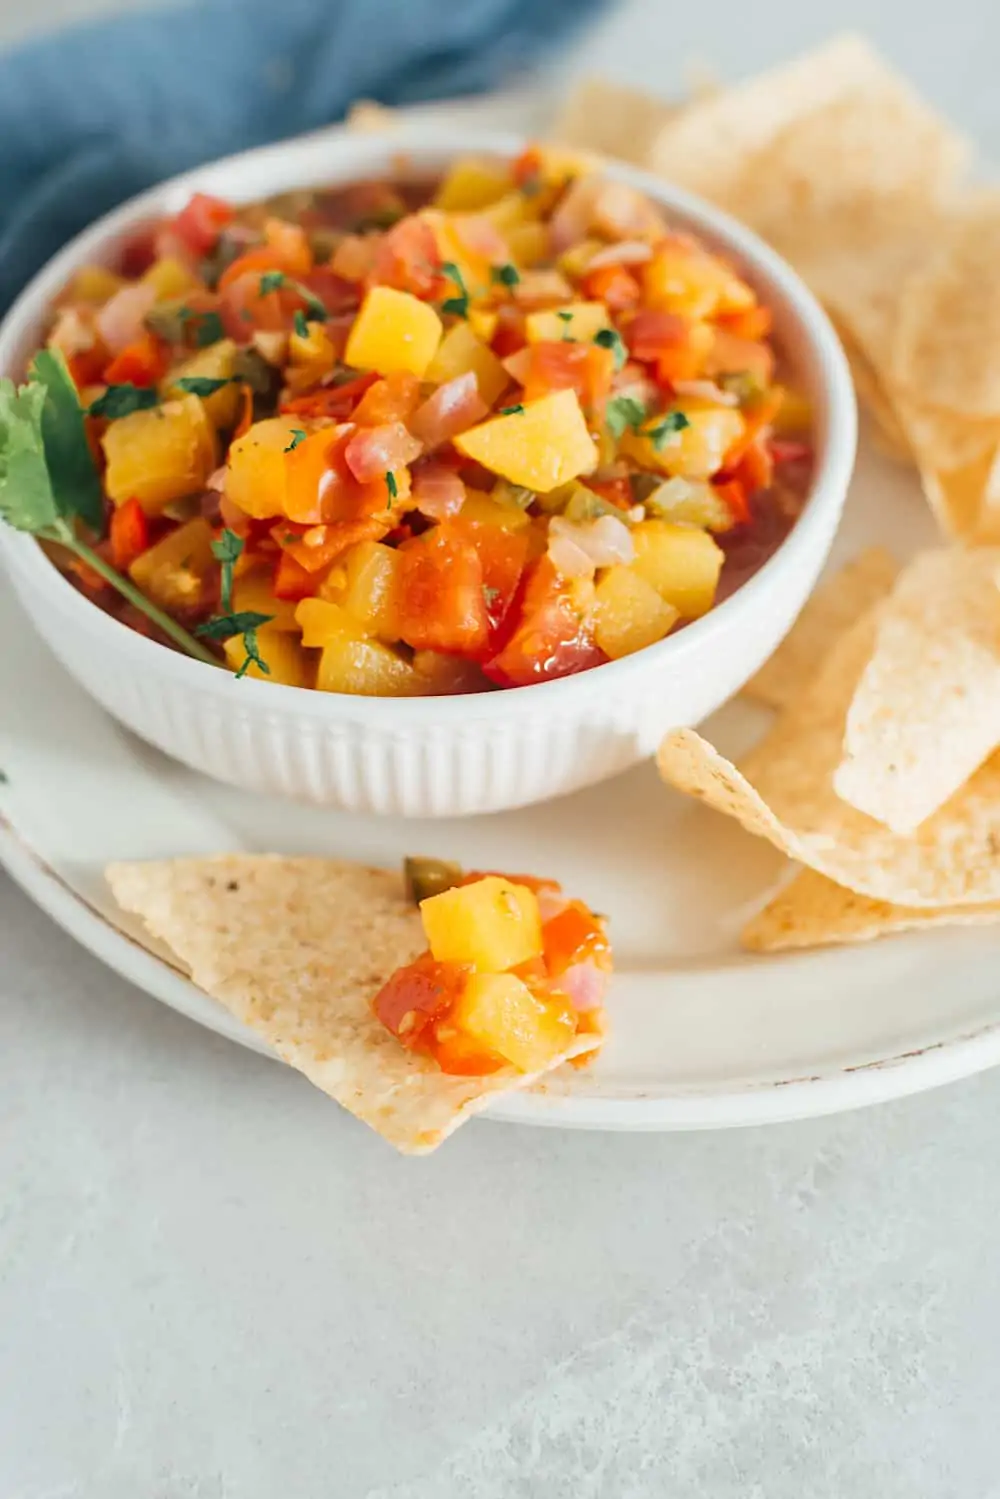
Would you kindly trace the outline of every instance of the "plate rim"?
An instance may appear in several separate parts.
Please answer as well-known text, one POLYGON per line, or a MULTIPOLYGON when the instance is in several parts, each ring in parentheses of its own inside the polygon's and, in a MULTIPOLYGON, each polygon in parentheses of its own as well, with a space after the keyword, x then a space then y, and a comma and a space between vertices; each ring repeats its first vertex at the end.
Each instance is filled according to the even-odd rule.
MULTIPOLYGON (((538 1091, 505 1095, 478 1117, 500 1122, 550 1127, 633 1132, 677 1132, 784 1123, 838 1113, 915 1094, 971 1076, 1000 1064, 1000 1018, 973 1030, 917 1048, 817 1074, 749 1083, 738 1087, 675 1091, 668 1095, 604 1098, 583 1093, 560 1095, 538 1091)), ((88 902, 30 845, 7 818, 0 816, 0 865, 33 903, 88 952, 140 991, 197 1024, 251 1051, 280 1063, 281 1059, 268 1045, 220 1006, 212 1006, 213 1018, 189 995, 209 999, 182 971, 148 949, 88 902)))

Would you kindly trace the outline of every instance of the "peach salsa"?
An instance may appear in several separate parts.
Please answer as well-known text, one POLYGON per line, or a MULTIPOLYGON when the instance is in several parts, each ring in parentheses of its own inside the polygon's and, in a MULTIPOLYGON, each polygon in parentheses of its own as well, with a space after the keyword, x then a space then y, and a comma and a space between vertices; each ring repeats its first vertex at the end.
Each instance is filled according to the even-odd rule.
POLYGON ((117 268, 83 267, 54 306, 47 338, 21 387, 0 381, 0 518, 39 537, 78 589, 127 626, 237 673, 324 691, 384 695, 442 694, 531 685, 630 655, 705 613, 774 551, 800 510, 811 465, 808 404, 784 383, 768 311, 734 265, 676 227, 641 193, 564 154, 533 147, 512 161, 463 158, 438 182, 406 177, 293 193, 242 208, 198 192, 174 218, 149 225, 124 245, 117 268))

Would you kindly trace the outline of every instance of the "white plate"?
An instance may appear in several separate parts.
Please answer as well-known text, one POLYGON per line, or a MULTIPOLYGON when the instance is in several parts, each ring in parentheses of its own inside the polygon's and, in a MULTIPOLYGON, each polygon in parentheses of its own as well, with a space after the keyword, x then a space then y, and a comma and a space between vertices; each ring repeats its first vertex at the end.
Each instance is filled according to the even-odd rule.
MULTIPOLYGON (((209 1028, 260 1052, 262 1044, 171 965, 138 945, 139 927, 121 923, 100 874, 109 860, 239 850, 328 854, 391 864, 406 853, 436 853, 481 867, 520 868, 554 875, 611 917, 618 972, 610 995, 613 1035, 594 1069, 551 1081, 545 1094, 515 1094, 489 1110, 492 1117, 526 1123, 637 1130, 718 1127, 794 1119, 884 1100, 966 1076, 1000 1061, 1000 987, 995 976, 996 935, 988 928, 904 935, 863 947, 766 958, 740 953, 735 938, 743 921, 783 872, 781 856, 734 825, 662 788, 651 765, 544 807, 466 821, 414 823, 361 817, 250 796, 186 771, 117 728, 63 673, 7 593, 0 593, 0 769, 0 860, 29 894, 81 943, 138 987, 209 1028)), ((865 448, 833 558, 842 560, 875 541, 902 555, 937 539, 914 477, 865 448)), ((706 732, 724 750, 737 750, 767 721, 760 710, 737 702, 708 724, 706 732)), ((431 110, 438 117, 499 126, 531 114, 533 101, 431 110)))
MULTIPOLYGON (((651 766, 540 808, 466 821, 413 823, 361 817, 250 796, 188 772, 119 730, 61 671, 8 594, 0 597, 0 765, 8 778, 0 787, 0 859, 31 896, 86 947, 142 989, 212 1029, 257 1050, 261 1043, 164 960, 143 950, 119 923, 100 874, 107 861, 238 849, 328 854, 390 864, 408 852, 442 854, 476 865, 552 873, 611 917, 618 965, 611 997, 613 1036, 593 1071, 557 1080, 543 1095, 515 1094, 490 1111, 494 1117, 524 1122, 600 1128, 671 1129, 733 1125, 795 1118, 878 1101, 963 1076, 1000 1061, 1000 999, 995 972, 996 935, 988 928, 901 936, 858 948, 765 958, 740 953, 735 938, 743 918, 781 873, 782 860, 768 845, 660 786, 651 766)), ((933 540, 932 527, 911 475, 865 451, 837 551, 844 558, 874 540, 913 547, 933 540)), ((733 703, 707 727, 723 749, 738 749, 764 722, 761 710, 733 703)))

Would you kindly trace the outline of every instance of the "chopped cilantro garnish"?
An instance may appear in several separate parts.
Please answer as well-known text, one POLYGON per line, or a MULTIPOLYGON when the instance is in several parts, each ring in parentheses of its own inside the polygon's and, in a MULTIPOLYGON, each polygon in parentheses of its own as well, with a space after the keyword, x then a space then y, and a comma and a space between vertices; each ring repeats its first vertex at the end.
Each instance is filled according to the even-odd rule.
POLYGON ((388 494, 387 509, 391 509, 392 503, 398 496, 398 487, 395 475, 391 470, 385 473, 385 482, 388 494))
POLYGON ((184 309, 196 320, 195 343, 199 349, 209 347, 223 338, 224 334, 224 327, 220 316, 217 312, 191 313, 189 309, 184 309))
POLYGON ((525 409, 523 404, 519 403, 499 408, 499 415, 513 415, 522 414, 525 409))
POLYGON ((270 669, 260 656, 257 635, 259 627, 270 622, 275 617, 254 611, 228 612, 212 618, 195 628, 195 634, 203 638, 218 641, 225 641, 236 635, 242 635, 245 658, 236 674, 237 679, 244 677, 251 664, 257 665, 260 670, 269 675, 270 669))
POLYGON ((661 450, 668 438, 690 426, 689 420, 685 414, 678 410, 672 410, 656 420, 654 424, 643 429, 642 435, 650 440, 657 451, 661 450))
POLYGON ((442 312, 464 318, 468 317, 469 303, 469 295, 460 269, 454 262, 446 261, 441 264, 441 273, 456 285, 458 294, 443 301, 441 305, 442 312))
POLYGON ((292 452, 299 444, 305 440, 307 434, 304 429, 292 429, 291 436, 291 440, 288 445, 284 448, 284 453, 292 452))
POLYGON ((618 331, 613 328, 606 328, 598 331, 593 340, 598 346, 612 350, 616 370, 620 370, 627 361, 627 349, 618 331))
POLYGON ((294 331, 299 338, 307 338, 309 335, 308 323, 303 311, 300 309, 295 312, 293 320, 294 331))
POLYGON ((211 377, 190 376, 180 378, 175 382, 177 388, 189 394, 204 398, 213 394, 227 385, 234 382, 234 377, 217 378, 211 377))
POLYGON ((509 262, 493 266, 491 270, 491 280, 494 284, 512 288, 520 283, 520 273, 515 265, 509 262))
POLYGON ((232 593, 234 565, 244 551, 244 539, 232 530, 225 528, 218 539, 211 542, 211 551, 220 564, 221 571, 220 594, 221 609, 228 614, 232 608, 232 593))
POLYGON ((285 273, 281 271, 270 271, 262 274, 259 283, 259 295, 262 297, 282 289, 286 283, 285 273))
POLYGON ((95 529, 90 492, 96 479, 96 469, 85 470, 83 414, 62 355, 50 350, 36 356, 29 372, 29 382, 18 389, 9 379, 0 379, 0 519, 16 530, 56 543, 77 556, 188 654, 213 665, 216 658, 78 536, 75 522, 79 518, 95 529))
POLYGON ((325 321, 328 314, 324 303, 301 282, 290 277, 281 271, 270 271, 262 274, 259 285, 259 295, 262 297, 284 288, 291 290, 303 299, 306 305, 304 316, 307 321, 325 321))
POLYGON ((109 385, 104 393, 87 408, 87 414, 115 420, 138 411, 155 407, 159 402, 159 397, 155 388, 147 387, 138 387, 131 383, 109 385))
POLYGON ((627 429, 636 430, 646 417, 645 408, 641 402, 633 397, 619 396, 608 402, 605 419, 608 431, 618 441, 627 429))

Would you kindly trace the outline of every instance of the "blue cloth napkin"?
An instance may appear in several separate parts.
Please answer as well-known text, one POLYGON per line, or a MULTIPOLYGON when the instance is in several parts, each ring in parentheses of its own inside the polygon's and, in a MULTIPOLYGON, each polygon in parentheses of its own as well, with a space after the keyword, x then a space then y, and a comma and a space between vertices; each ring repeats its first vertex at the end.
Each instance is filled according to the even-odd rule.
POLYGON ((31 274, 72 235, 118 203, 156 181, 218 156, 313 129, 338 119, 357 97, 396 105, 485 90, 539 58, 602 7, 606 0, 201 0, 192 4, 102 22, 31 43, 0 57, 0 310, 4 309, 31 274))

